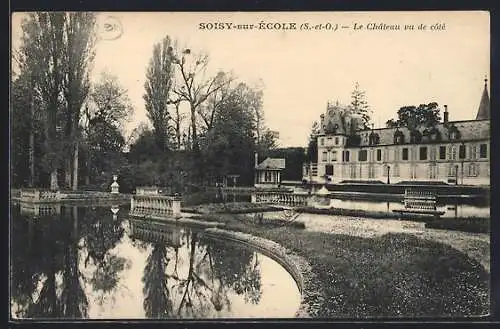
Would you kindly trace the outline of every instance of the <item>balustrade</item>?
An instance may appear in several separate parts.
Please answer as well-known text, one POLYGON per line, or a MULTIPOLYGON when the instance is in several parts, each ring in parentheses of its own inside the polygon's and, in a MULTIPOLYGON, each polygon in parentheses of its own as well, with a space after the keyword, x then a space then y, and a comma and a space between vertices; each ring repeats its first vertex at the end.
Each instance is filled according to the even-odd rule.
POLYGON ((55 191, 45 191, 37 189, 23 189, 20 194, 21 198, 21 201, 32 202, 53 202, 59 200, 60 200, 60 195, 59 191, 53 192, 55 191))
POLYGON ((153 195, 135 195, 131 197, 131 205, 130 214, 139 216, 143 215, 162 216, 168 215, 175 216, 180 216, 181 206, 181 198, 173 196, 167 196, 157 195, 151 194, 153 195))
POLYGON ((437 199, 436 195, 432 192, 428 191, 413 189, 405 189, 404 200, 405 209, 414 210, 425 210, 436 211, 437 205, 437 199))
POLYGON ((307 205, 308 197, 307 195, 279 192, 256 192, 252 197, 252 202, 257 203, 266 203, 284 205, 295 207, 296 206, 303 206, 307 205))

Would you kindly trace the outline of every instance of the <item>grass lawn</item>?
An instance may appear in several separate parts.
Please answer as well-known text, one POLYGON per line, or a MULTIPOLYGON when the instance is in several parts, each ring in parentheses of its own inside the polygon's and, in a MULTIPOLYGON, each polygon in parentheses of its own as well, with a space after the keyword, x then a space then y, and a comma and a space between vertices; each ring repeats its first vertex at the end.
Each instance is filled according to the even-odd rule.
MULTIPOLYGON (((476 315, 484 315, 489 313, 489 275, 479 263, 447 245, 422 239, 403 233, 393 233, 371 238, 363 238, 346 235, 306 231, 298 228, 282 226, 259 225, 241 220, 243 215, 227 214, 207 216, 206 220, 216 220, 226 223, 226 229, 240 231, 272 240, 295 252, 308 260, 324 292, 325 298, 317 308, 313 317, 361 318, 372 317, 458 317, 476 315)), ((306 301, 312 305, 319 301, 306 301)))

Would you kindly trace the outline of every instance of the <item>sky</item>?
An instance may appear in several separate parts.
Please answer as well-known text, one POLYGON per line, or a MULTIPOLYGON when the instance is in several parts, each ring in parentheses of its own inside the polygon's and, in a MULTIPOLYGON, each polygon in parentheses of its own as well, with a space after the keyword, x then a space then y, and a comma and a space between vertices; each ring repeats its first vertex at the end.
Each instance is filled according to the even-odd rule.
MULTIPOLYGON (((484 86, 484 80, 490 73, 490 24, 488 12, 456 12, 361 12, 213 13, 119 13, 98 13, 100 39, 96 47, 96 56, 91 76, 96 81, 103 70, 115 75, 127 90, 134 109, 133 116, 126 126, 128 134, 142 122, 148 123, 143 99, 146 68, 151 57, 153 45, 167 35, 195 53, 200 51, 210 54, 209 74, 220 70, 232 72, 238 79, 252 85, 263 83, 265 120, 268 127, 280 133, 279 146, 306 146, 312 124, 326 109, 327 101, 349 102, 356 81, 366 94, 366 99, 373 112, 372 117, 375 127, 380 127, 389 119, 395 117, 399 107, 436 101, 440 106, 447 104, 451 120, 474 120, 484 86), (200 23, 255 24, 253 30, 224 29, 200 29, 200 23), (104 22, 119 22, 122 32, 117 39, 110 40, 104 29, 104 22), (295 23, 296 29, 258 29, 269 23, 295 23), (382 24, 399 25, 400 30, 384 30, 371 28, 382 24), (311 27, 322 24, 323 30, 301 30, 305 22, 311 27), (404 25, 413 25, 415 30, 404 30, 404 25), (417 29, 420 24, 426 25, 425 31, 417 29)), ((21 34, 20 22, 23 14, 15 13, 12 18, 12 48, 18 48, 21 34)))

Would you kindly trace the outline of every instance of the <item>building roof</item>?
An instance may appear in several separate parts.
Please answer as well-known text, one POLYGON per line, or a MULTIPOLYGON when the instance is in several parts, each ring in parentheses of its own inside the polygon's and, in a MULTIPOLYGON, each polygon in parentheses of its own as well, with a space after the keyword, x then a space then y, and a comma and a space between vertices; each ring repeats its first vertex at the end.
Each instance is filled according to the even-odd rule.
POLYGON ((476 120, 483 120, 490 119, 490 101, 488 92, 487 87, 487 79, 485 79, 485 83, 483 92, 479 106, 476 118, 476 120))
MULTIPOLYGON (((466 121, 459 121, 449 122, 448 124, 440 123, 434 126, 441 137, 441 141, 450 141, 449 132, 455 127, 459 133, 459 140, 469 141, 470 140, 482 140, 490 138, 490 120, 470 120, 466 121)), ((361 131, 357 133, 361 136, 360 146, 369 146, 369 136, 373 133, 379 135, 379 141, 376 145, 393 145, 395 132, 398 130, 403 134, 405 144, 410 142, 410 130, 404 126, 399 128, 383 128, 361 131)), ((421 143, 430 142, 433 140, 423 135, 421 143)), ((423 134, 425 128, 420 126, 419 132, 423 134)))
POLYGON ((262 162, 258 165, 257 164, 256 169, 265 169, 276 170, 280 170, 285 168, 285 159, 283 158, 270 158, 268 157, 262 162))

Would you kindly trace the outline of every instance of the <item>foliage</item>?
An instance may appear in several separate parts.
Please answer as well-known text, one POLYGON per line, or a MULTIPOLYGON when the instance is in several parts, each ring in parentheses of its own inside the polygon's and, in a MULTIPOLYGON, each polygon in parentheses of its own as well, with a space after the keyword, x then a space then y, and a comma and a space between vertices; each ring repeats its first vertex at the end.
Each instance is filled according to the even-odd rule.
MULTIPOLYGON (((267 152, 266 155, 267 156, 275 158, 284 158, 286 166, 281 175, 282 180, 302 180, 302 169, 303 163, 307 160, 307 156, 304 148, 298 147, 290 147, 288 148, 278 148, 267 152)), ((316 157, 313 161, 313 162, 318 161, 316 157)))
POLYGON ((155 141, 159 150, 164 151, 168 149, 171 142, 171 122, 172 118, 168 110, 169 99, 172 86, 174 82, 173 80, 172 45, 170 37, 166 36, 161 43, 154 44, 153 55, 148 66, 146 76, 146 81, 144 87, 146 92, 143 96, 148 117, 153 126, 154 130, 155 141))
POLYGON ((433 127, 441 121, 438 104, 436 102, 432 102, 427 104, 421 104, 418 106, 407 106, 401 107, 398 111, 398 120, 391 119, 386 122, 386 126, 390 128, 399 127, 406 127, 411 130, 414 130, 422 126, 428 128, 433 127))
POLYGON ((351 94, 350 111, 361 116, 362 120, 362 124, 364 129, 369 128, 371 120, 370 114, 371 110, 366 99, 365 91, 360 90, 359 83, 355 82, 355 87, 351 94))
POLYGON ((22 24, 23 33, 22 38, 20 66, 21 72, 30 76, 32 80, 32 90, 40 100, 40 105, 44 127, 44 154, 42 162, 45 171, 51 172, 51 188, 58 188, 57 170, 62 168, 62 163, 66 161, 66 173, 71 178, 71 161, 75 148, 73 144, 77 134, 81 106, 88 92, 88 75, 89 65, 93 59, 95 17, 94 13, 64 13, 60 12, 46 13, 39 12, 29 14, 22 24))

